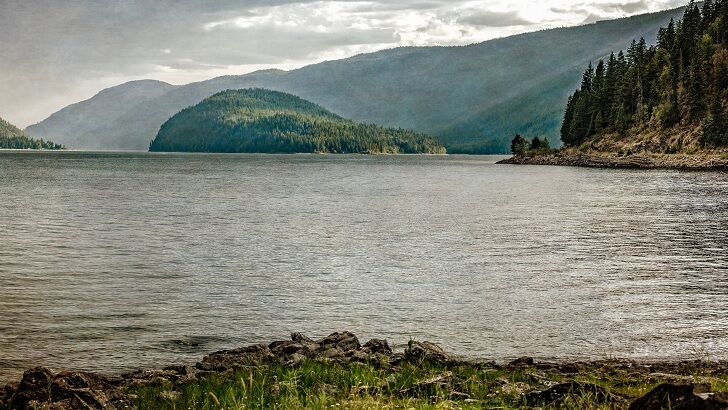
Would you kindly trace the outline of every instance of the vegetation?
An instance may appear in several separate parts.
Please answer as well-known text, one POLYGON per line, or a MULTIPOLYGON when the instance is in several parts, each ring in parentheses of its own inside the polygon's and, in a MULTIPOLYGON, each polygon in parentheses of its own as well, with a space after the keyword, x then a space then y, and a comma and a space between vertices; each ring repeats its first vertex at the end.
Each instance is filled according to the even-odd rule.
POLYGON ((0 119, 0 149, 63 149, 63 145, 56 144, 50 141, 45 141, 41 139, 36 140, 29 137, 22 131, 16 127, 1 118, 0 119))
POLYGON ((435 140, 425 135, 402 129, 388 129, 373 125, 356 123, 334 114, 317 105, 289 94, 261 89, 224 90, 196 105, 183 110, 166 122, 150 145, 150 151, 233 152, 284 153, 322 152, 327 153, 420 153, 441 154, 446 152, 443 146, 435 140))
MULTIPOLYGON (((582 364, 575 370, 565 370, 558 366, 553 368, 521 367, 502 367, 487 364, 455 363, 447 365, 427 362, 417 363, 406 363, 394 368, 382 368, 369 365, 341 365, 336 363, 308 360, 295 367, 276 365, 244 369, 232 373, 217 375, 179 385, 166 384, 139 388, 134 392, 138 409, 259 409, 270 408, 295 409, 310 408, 314 409, 335 408, 358 409, 383 408, 424 409, 471 409, 492 408, 513 409, 529 407, 575 409, 626 409, 631 401, 643 395, 662 382, 669 381, 674 375, 664 374, 655 376, 635 370, 637 366, 613 366, 608 363, 582 364), (575 382, 573 390, 557 397, 529 396, 529 391, 546 389, 549 384, 575 382)), ((697 369, 691 375, 695 381, 709 382, 712 391, 728 391, 728 375, 710 372, 704 369, 697 369)))
POLYGON ((657 46, 648 47, 645 40, 633 41, 626 53, 611 54, 607 61, 600 60, 594 68, 591 63, 583 74, 580 88, 569 98, 561 129, 561 138, 566 146, 578 146, 592 136, 609 133, 625 135, 630 131, 652 128, 667 129, 701 127, 700 144, 705 147, 728 147, 728 0, 706 0, 701 8, 693 2, 688 5, 680 22, 670 21, 669 25, 658 30, 657 46))
POLYGON ((516 156, 524 156, 543 155, 551 152, 550 144, 547 138, 541 139, 537 137, 533 137, 530 142, 528 141, 519 134, 517 134, 511 142, 511 153, 516 156))

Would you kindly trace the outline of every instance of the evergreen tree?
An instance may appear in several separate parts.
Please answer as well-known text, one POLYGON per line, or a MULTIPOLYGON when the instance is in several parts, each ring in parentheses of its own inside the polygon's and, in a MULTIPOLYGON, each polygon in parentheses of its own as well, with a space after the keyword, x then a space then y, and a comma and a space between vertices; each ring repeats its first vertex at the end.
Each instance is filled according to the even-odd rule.
POLYGON ((527 143, 525 139, 518 133, 513 139, 511 143, 511 151, 513 155, 517 156, 521 156, 525 155, 527 147, 527 143))
POLYGON ((595 70, 590 62, 582 77, 581 85, 568 100, 561 129, 561 140, 568 146, 577 146, 593 135, 604 132, 624 133, 632 127, 641 127, 656 124, 663 127, 682 126, 703 126, 705 134, 702 140, 706 145, 715 146, 728 145, 726 135, 728 96, 728 0, 710 0, 703 3, 702 9, 693 1, 686 7, 682 20, 678 22, 671 20, 667 27, 659 29, 656 47, 648 47, 644 38, 633 40, 625 52, 612 53, 606 63, 599 61, 595 70))

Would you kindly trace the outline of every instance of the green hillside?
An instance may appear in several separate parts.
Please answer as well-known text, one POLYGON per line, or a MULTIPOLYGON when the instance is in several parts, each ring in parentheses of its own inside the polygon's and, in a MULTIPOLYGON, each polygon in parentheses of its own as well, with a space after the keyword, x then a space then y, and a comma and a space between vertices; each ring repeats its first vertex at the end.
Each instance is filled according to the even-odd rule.
POLYGON ((444 154, 445 150, 440 143, 425 135, 402 129, 390 129, 368 124, 357 123, 343 118, 326 110, 320 106, 290 94, 262 89, 225 90, 204 100, 195 106, 184 109, 166 122, 150 145, 149 151, 219 152, 292 153, 415 153, 444 154))
POLYGON ((13 125, 0 118, 0 149, 63 149, 64 147, 49 141, 45 141, 42 139, 37 140, 29 137, 22 131, 13 125))

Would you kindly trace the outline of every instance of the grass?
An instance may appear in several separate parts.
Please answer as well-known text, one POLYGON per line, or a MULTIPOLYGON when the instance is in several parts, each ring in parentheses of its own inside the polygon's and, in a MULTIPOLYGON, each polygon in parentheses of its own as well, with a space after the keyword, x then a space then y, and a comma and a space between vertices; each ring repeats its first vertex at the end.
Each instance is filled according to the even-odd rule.
MULTIPOLYGON (((591 391, 576 391, 563 397, 556 403, 527 403, 533 406, 548 408, 587 409, 603 409, 626 408, 631 400, 644 394, 664 381, 627 367, 605 367, 594 364, 580 368, 579 373, 566 373, 558 369, 540 370, 535 367, 511 369, 496 366, 462 363, 449 366, 429 363, 407 364, 392 369, 375 367, 368 365, 343 365, 309 360, 294 368, 276 365, 245 369, 223 375, 211 375, 193 382, 177 385, 168 384, 140 387, 133 390, 135 404, 142 409, 408 409, 441 409, 522 408, 526 406, 525 392, 544 389, 551 384, 573 381, 599 386, 616 399, 608 402, 591 391)), ((714 391, 728 391, 728 374, 703 378, 711 383, 714 391)), ((701 381, 702 374, 694 374, 696 380, 701 381)))

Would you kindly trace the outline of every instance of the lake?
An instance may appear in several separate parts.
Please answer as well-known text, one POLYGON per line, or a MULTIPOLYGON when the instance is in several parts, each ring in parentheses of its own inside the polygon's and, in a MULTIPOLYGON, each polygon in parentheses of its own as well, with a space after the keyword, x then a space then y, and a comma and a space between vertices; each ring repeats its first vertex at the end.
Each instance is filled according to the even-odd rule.
POLYGON ((37 365, 108 372, 197 360, 212 350, 286 338, 296 330, 318 338, 335 331, 350 330, 363 339, 383 337, 400 347, 411 338, 439 342, 449 351, 462 356, 503 360, 527 354, 542 359, 593 359, 617 357, 651 360, 687 358, 728 359, 728 173, 494 165, 499 156, 242 155, 0 151, 0 382, 17 378, 25 368, 37 365))

